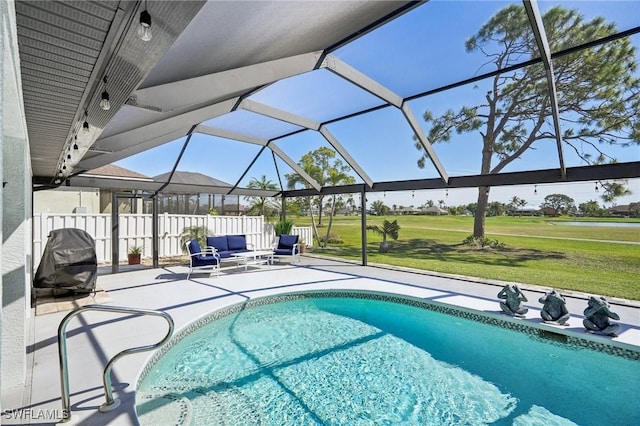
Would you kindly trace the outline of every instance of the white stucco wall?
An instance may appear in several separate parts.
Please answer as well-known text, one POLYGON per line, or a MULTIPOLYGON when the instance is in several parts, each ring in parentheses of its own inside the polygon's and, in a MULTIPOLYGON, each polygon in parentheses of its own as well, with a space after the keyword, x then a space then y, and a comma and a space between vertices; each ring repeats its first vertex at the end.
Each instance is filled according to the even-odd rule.
POLYGON ((86 213, 102 213, 100 203, 100 190, 96 188, 61 187, 55 189, 38 191, 33 194, 33 214, 48 213, 81 213, 75 209, 79 207, 86 207, 86 213))
POLYGON ((1 329, 0 364, 1 389, 6 389, 16 386, 23 386, 25 382, 26 366, 27 323, 30 313, 31 270, 30 265, 32 235, 31 230, 31 175, 29 149, 22 97, 14 2, 10 0, 0 0, 0 88, 0 121, 2 125, 0 140, 0 165, 3 181, 7 183, 2 189, 0 211, 2 226, 2 246, 0 250, 2 310, 0 316, 1 329))
MULTIPOLYGON (((6 30, 9 21, 8 16, 8 6, 4 0, 0 0, 0 123, 4 129, 4 79, 5 71, 4 65, 6 30)), ((0 412, 2 412, 2 373, 3 366, 2 357, 3 340, 2 325, 4 325, 2 308, 0 310, 0 412)), ((4 130, 0 131, 0 175, 4 175, 2 152, 2 147, 4 143, 4 130)), ((4 204, 2 200, 3 189, 0 185, 0 223, 3 219, 4 204)), ((3 298, 3 282, 1 274, 0 277, 0 302, 3 298)), ((0 260, 2 260, 2 246, 0 243, 0 260)), ((4 240, 3 239, 2 231, 0 227, 0 241, 4 240)))

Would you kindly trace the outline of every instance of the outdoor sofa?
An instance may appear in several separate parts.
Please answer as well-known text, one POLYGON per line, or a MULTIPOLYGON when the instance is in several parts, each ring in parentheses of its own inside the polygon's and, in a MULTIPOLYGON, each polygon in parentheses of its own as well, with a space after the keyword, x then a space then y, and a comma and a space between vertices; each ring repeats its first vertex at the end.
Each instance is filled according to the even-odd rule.
POLYGON ((223 236, 206 236, 206 243, 207 249, 212 247, 219 256, 221 260, 227 259, 233 256, 234 254, 246 252, 254 250, 253 244, 247 243, 245 235, 227 235, 223 236))

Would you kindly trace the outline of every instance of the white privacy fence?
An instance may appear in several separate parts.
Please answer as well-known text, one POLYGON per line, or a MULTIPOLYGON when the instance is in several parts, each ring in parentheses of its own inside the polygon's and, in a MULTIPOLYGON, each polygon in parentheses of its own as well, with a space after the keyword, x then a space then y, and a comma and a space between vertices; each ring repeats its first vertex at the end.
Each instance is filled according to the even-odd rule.
MULTIPOLYGON (((158 252, 160 258, 165 257, 178 256, 184 254, 180 241, 183 231, 188 227, 205 227, 208 236, 245 234, 248 242, 256 248, 269 248, 277 241, 272 224, 265 221, 263 216, 227 216, 162 214, 158 218, 158 252)), ((82 228, 94 238, 98 263, 111 263, 111 214, 57 214, 43 213, 33 217, 33 248, 34 270, 38 267, 51 230, 63 228, 82 228)), ((152 214, 119 214, 119 261, 126 261, 129 248, 135 246, 142 247, 142 258, 152 258, 152 214)), ((310 227, 294 227, 291 232, 298 235, 310 246, 312 242, 312 231, 310 227)))

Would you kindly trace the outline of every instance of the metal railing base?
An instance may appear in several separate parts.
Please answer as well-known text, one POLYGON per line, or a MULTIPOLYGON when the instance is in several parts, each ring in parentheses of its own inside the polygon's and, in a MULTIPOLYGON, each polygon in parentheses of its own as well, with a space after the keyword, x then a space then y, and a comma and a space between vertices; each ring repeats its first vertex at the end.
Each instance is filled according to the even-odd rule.
POLYGON ((106 403, 106 402, 101 405, 98 410, 102 413, 106 413, 114 410, 120 406, 121 401, 118 399, 114 399, 112 403, 106 403))

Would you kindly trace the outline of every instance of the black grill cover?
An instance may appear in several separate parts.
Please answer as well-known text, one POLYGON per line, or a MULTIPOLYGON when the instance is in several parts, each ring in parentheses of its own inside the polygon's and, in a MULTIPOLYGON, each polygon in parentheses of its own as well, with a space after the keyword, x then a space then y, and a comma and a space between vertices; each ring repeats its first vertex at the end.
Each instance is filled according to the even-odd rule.
POLYGON ((48 241, 34 279, 34 288, 53 288, 55 293, 59 290, 63 290, 75 292, 90 292, 94 290, 97 276, 97 259, 94 240, 85 230, 73 228, 64 228, 50 231, 48 241))

